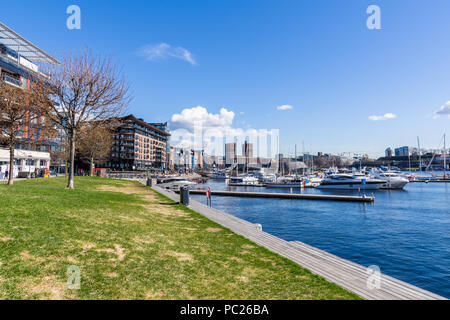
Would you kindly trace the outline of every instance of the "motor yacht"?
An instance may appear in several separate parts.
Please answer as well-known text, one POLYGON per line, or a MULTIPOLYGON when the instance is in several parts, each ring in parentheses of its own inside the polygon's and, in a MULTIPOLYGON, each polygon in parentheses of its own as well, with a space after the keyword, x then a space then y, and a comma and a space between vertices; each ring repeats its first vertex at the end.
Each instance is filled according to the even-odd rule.
POLYGON ((320 185, 323 180, 324 179, 318 176, 308 176, 306 177, 305 178, 305 187, 315 187, 319 185, 320 185))
POLYGON ((228 174, 226 172, 220 171, 216 171, 218 172, 214 172, 208 175, 210 179, 221 180, 225 180, 229 178, 228 174))
POLYGON ((334 174, 325 178, 316 188, 323 189, 333 189, 356 190, 377 190, 381 188, 387 181, 372 178, 368 176, 363 175, 343 174, 334 174))
POLYGON ((259 182, 263 184, 268 183, 275 182, 277 178, 276 174, 272 173, 268 171, 263 168, 262 168, 258 171, 253 173, 253 176, 257 178, 259 181, 259 182))
POLYGON ((189 188, 197 184, 196 182, 190 181, 184 178, 180 177, 172 177, 160 181, 159 183, 158 181, 158 185, 166 189, 175 190, 179 190, 181 186, 182 187, 189 187, 189 188))
POLYGON ((302 177, 296 176, 283 176, 277 178, 276 181, 272 182, 265 183, 265 187, 270 188, 301 188, 305 186, 306 182, 302 177))
POLYGON ((385 189, 403 189, 409 182, 408 178, 403 177, 395 172, 387 171, 373 171, 372 176, 377 179, 384 180, 386 183, 380 188, 385 189))
POLYGON ((231 177, 227 180, 227 184, 230 186, 259 186, 260 184, 258 179, 252 176, 239 176, 237 177, 231 177))

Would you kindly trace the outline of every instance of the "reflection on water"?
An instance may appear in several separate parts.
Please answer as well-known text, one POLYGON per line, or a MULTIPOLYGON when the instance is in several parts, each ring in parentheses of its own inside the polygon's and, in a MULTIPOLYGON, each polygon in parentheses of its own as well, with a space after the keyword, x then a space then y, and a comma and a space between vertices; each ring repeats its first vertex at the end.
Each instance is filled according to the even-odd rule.
MULTIPOLYGON (((375 202, 371 204, 344 202, 274 199, 253 199, 249 198, 213 197, 212 206, 254 223, 261 223, 265 231, 289 241, 298 240, 366 266, 378 265, 384 273, 444 296, 450 298, 450 185, 446 183, 410 183, 403 191, 391 190, 384 190, 365 192, 375 196, 375 202)), ((213 181, 198 186, 204 188, 211 186, 211 190, 235 190, 244 191, 328 194, 364 194, 345 190, 293 189, 268 189, 257 187, 228 187, 223 182, 213 181)), ((205 196, 194 194, 193 198, 203 203, 205 196)))

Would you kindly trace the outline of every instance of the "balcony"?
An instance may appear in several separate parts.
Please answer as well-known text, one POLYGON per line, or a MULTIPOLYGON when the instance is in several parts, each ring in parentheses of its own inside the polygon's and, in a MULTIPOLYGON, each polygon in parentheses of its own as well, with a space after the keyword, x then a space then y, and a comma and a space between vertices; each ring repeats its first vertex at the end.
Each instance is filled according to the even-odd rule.
POLYGON ((39 74, 43 76, 48 79, 50 78, 50 73, 39 70, 39 68, 36 64, 21 56, 20 57, 14 56, 10 54, 4 54, 0 53, 0 59, 4 67, 10 69, 15 72, 19 73, 23 76, 27 77, 31 74, 39 74))
POLYGON ((23 87, 21 79, 17 78, 16 78, 5 73, 3 73, 2 72, 1 77, 4 81, 19 87, 23 87))

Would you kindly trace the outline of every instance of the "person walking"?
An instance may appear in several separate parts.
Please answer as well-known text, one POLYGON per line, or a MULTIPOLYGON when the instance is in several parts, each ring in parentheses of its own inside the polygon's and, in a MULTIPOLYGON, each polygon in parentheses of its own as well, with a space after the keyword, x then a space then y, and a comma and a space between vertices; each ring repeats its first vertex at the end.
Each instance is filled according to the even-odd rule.
POLYGON ((211 190, 209 186, 208 189, 206 192, 207 207, 209 205, 211 208, 211 190))

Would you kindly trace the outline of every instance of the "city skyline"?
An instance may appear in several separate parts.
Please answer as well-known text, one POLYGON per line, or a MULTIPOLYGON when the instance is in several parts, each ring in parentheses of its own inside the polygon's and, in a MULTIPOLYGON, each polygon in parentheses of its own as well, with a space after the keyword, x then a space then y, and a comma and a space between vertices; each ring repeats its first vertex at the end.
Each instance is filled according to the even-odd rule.
POLYGON ((444 0, 431 3, 376 1, 381 10, 381 30, 369 30, 366 26, 368 1, 348 1, 345 6, 330 2, 318 4, 286 1, 275 7, 264 1, 214 3, 201 1, 189 4, 177 1, 162 3, 137 3, 132 6, 122 3, 77 1, 82 21, 80 30, 68 30, 66 25, 68 1, 39 1, 18 1, 27 8, 17 20, 16 3, 5 4, 1 20, 56 57, 84 46, 110 56, 122 66, 132 88, 134 98, 128 111, 149 121, 168 121, 170 129, 191 128, 193 121, 204 121, 205 125, 220 130, 279 129, 280 153, 293 154, 296 144, 298 152, 328 152, 336 154, 347 152, 382 156, 387 146, 414 146, 419 135, 424 149, 437 149, 442 135, 449 124, 450 94, 447 89, 450 84, 447 74, 450 67, 446 54, 450 45, 444 41, 450 23, 446 17, 450 4, 444 0), (31 28, 30 21, 39 28, 31 28))

